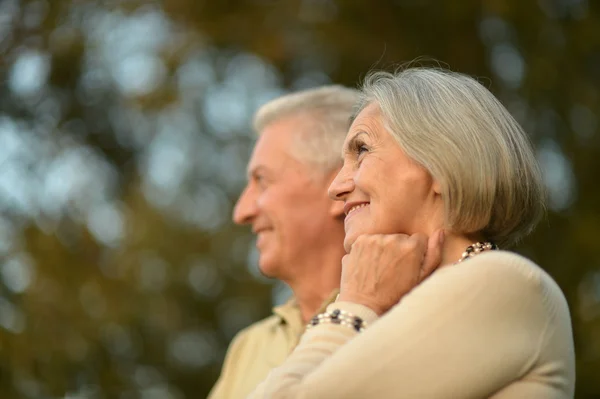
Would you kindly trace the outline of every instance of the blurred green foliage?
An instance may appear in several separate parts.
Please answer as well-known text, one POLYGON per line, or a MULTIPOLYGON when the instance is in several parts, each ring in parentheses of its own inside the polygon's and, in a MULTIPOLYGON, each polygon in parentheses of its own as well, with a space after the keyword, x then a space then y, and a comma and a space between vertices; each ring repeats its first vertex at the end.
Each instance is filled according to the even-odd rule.
POLYGON ((517 249, 545 267, 559 283, 570 302, 576 339, 579 398, 600 398, 600 255, 600 191, 597 174, 600 169, 600 97, 600 3, 589 0, 467 0, 451 2, 410 0, 359 2, 336 0, 119 1, 1 0, 0 5, 0 287, 0 398, 165 398, 204 397, 215 380, 229 340, 241 328, 267 315, 286 290, 262 279, 256 271, 256 256, 250 232, 229 222, 232 205, 245 182, 245 165, 252 143, 251 114, 263 102, 287 91, 332 82, 355 86, 370 67, 386 68, 422 56, 436 58, 452 69, 480 77, 530 132, 543 166, 550 195, 549 216, 535 234, 517 249))

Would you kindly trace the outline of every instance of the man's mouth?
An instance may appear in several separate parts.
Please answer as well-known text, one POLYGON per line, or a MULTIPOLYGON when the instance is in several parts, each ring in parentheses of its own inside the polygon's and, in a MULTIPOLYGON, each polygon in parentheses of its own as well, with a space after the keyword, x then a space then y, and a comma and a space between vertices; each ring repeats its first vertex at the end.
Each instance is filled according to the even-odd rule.
POLYGON ((271 230, 269 227, 264 227, 263 226, 259 227, 253 228, 253 233, 257 235, 264 232, 271 230))

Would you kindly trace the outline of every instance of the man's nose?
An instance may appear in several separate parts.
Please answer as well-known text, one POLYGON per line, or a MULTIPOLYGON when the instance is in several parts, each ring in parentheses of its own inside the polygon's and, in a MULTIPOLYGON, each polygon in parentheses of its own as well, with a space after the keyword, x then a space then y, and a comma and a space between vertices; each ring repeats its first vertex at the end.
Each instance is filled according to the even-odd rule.
POLYGON ((256 197, 251 187, 248 184, 240 196, 234 208, 233 215, 233 221, 237 224, 243 225, 252 223, 252 222, 256 215, 258 210, 257 204, 256 197))

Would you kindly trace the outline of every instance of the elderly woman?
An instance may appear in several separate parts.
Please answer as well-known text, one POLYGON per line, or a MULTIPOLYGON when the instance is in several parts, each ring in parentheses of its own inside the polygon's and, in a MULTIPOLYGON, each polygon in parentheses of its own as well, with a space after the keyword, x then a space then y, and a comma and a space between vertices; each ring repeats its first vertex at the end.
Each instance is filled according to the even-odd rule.
POLYGON ((368 76, 362 89, 362 102, 348 133, 343 150, 344 165, 330 188, 330 196, 344 202, 346 239, 339 298, 310 323, 300 343, 283 365, 272 371, 250 398, 419 398, 572 399, 574 392, 574 352, 570 316, 565 298, 556 283, 536 264, 514 253, 497 249, 508 247, 530 232, 543 214, 543 186, 532 148, 522 128, 488 90, 468 76, 435 69, 413 68, 394 74, 377 72, 368 76))

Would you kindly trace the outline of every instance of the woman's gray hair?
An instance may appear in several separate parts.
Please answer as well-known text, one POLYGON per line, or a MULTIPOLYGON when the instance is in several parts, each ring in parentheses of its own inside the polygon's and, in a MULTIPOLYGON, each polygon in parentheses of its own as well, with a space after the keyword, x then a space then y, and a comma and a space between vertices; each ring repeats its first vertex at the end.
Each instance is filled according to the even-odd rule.
POLYGON ((378 103, 386 126, 407 155, 427 169, 434 179, 440 183, 445 206, 446 228, 459 233, 480 233, 500 246, 510 246, 532 231, 545 213, 545 190, 540 170, 529 139, 519 124, 489 90, 472 78, 465 75, 444 70, 418 67, 401 70, 395 73, 381 72, 370 73, 365 79, 357 113, 371 103, 378 103))
POLYGON ((306 116, 304 123, 299 124, 298 129, 291 151, 300 161, 305 161, 319 167, 323 172, 328 173, 341 166, 340 152, 359 98, 359 91, 339 85, 328 85, 317 88, 303 90, 282 96, 263 105, 256 113, 253 122, 254 129, 259 136, 265 127, 277 120, 301 114, 306 116))

